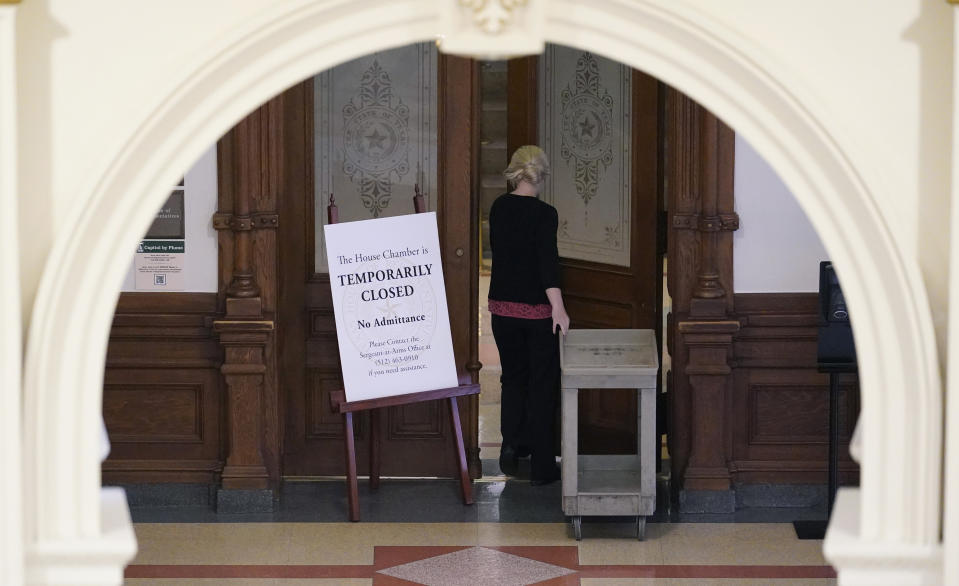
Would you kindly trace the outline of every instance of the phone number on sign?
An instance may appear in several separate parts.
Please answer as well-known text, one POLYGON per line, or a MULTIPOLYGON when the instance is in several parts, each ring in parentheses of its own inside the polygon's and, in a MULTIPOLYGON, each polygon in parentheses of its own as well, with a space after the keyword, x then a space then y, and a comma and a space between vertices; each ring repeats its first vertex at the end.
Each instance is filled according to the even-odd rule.
POLYGON ((387 366, 393 364, 397 364, 407 362, 414 361, 418 359, 418 354, 409 354, 397 357, 389 358, 378 359, 373 362, 379 366, 387 366))

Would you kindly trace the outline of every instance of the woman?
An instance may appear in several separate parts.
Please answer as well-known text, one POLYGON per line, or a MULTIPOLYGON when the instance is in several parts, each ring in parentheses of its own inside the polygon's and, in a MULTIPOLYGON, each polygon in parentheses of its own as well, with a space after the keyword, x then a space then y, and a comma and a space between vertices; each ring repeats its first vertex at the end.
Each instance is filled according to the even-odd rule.
POLYGON ((497 198, 492 205, 489 218, 492 271, 489 296, 492 329, 502 365, 502 394, 501 427, 503 441, 499 463, 504 474, 515 475, 518 457, 529 454, 531 458, 531 485, 544 485, 559 479, 560 473, 554 458, 554 427, 559 371, 557 328, 565 335, 570 325, 560 291, 558 255, 556 239, 558 218, 556 208, 536 198, 550 169, 545 153, 537 146, 528 145, 518 148, 504 174, 513 190, 497 198))

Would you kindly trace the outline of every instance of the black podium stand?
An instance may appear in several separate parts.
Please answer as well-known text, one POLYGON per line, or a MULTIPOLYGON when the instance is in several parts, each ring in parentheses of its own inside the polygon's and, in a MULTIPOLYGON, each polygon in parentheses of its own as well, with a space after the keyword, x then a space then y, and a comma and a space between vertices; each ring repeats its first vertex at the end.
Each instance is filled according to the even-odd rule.
POLYGON ((817 345, 817 364, 819 372, 828 373, 830 377, 828 479, 827 512, 825 520, 809 521, 794 521, 794 527, 799 539, 823 539, 832 510, 838 485, 839 415, 839 380, 842 373, 857 373, 856 353, 848 311, 838 278, 830 261, 821 261, 819 274, 819 321, 817 345))
POLYGON ((819 371, 828 373, 830 378, 829 417, 828 483, 826 520, 793 521, 794 528, 799 539, 823 539, 831 513, 838 487, 839 418, 839 390, 840 374, 857 372, 856 363, 819 363, 819 371))

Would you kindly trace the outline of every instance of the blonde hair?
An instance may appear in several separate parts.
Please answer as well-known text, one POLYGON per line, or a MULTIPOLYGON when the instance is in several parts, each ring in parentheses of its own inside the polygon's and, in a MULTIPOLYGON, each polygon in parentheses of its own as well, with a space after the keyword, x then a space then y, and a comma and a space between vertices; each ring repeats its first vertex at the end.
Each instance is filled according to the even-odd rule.
POLYGON ((514 153, 508 166, 502 175, 514 186, 518 185, 520 181, 525 180, 532 184, 537 185, 541 183, 549 173, 549 164, 545 153, 540 147, 533 145, 525 145, 518 148, 514 153))

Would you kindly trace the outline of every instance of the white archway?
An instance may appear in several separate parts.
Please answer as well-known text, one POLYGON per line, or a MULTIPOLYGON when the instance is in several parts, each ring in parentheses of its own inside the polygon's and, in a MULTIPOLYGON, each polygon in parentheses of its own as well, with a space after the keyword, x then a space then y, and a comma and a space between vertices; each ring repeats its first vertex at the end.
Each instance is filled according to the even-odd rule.
MULTIPOLYGON (((862 483, 857 505, 844 497, 836 516, 849 517, 848 540, 836 541, 835 555, 856 557, 856 544, 878 544, 923 563, 939 541, 941 426, 941 391, 930 310, 915 260, 901 253, 879 211, 875 194, 884 187, 869 181, 851 162, 850 142, 832 132, 831 121, 815 116, 800 97, 776 80, 791 73, 693 7, 678 3, 555 0, 541 22, 543 39, 602 53, 656 76, 696 99, 749 139, 790 187, 819 233, 842 278, 846 295, 854 309, 863 397, 860 424, 862 483)), ((247 113, 291 84, 320 70, 373 51, 433 38, 455 3, 398 0, 347 5, 305 1, 271 5, 243 28, 230 31, 217 48, 198 58, 180 86, 168 89, 162 105, 134 129, 104 175, 84 198, 86 205, 62 230, 48 259, 31 321, 25 373, 25 520, 31 563, 41 563, 64 543, 100 537, 100 482, 97 444, 104 360, 111 318, 129 254, 178 176, 207 147, 247 113)), ((500 52, 511 49, 508 34, 496 41, 500 52)), ((846 558, 834 557, 841 570, 846 558)))

